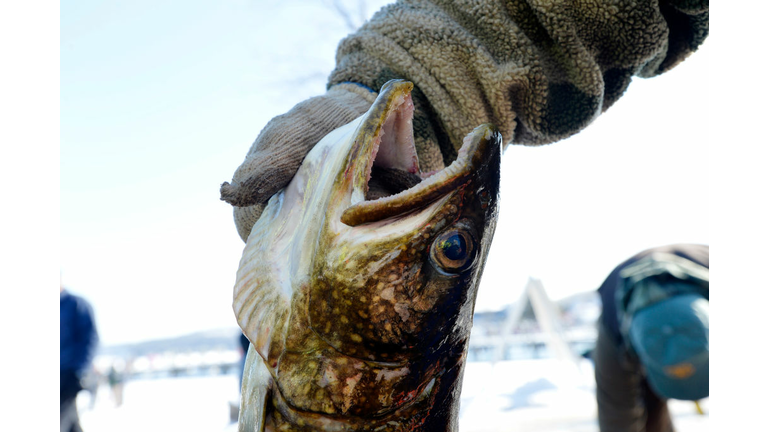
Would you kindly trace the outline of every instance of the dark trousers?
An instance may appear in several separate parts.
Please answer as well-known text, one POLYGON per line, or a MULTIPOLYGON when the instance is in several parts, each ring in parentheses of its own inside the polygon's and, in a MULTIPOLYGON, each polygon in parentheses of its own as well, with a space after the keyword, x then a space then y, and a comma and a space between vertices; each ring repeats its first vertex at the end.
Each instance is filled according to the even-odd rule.
POLYGON ((594 360, 599 427, 601 432, 674 432, 674 430, 666 400, 661 399, 651 390, 643 376, 639 364, 630 360, 628 356, 617 346, 612 337, 604 328, 600 319, 597 343, 592 355, 594 360))
POLYGON ((61 432, 82 432, 79 422, 79 418, 77 410, 76 401, 77 394, 82 388, 80 381, 77 375, 74 371, 66 370, 60 370, 60 418, 61 432))

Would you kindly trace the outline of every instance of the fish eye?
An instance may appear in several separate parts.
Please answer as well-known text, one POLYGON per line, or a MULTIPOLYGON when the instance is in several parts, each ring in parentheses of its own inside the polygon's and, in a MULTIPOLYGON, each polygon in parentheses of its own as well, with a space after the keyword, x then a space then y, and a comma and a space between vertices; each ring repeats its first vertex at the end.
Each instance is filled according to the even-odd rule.
POLYGON ((473 263, 476 250, 475 239, 469 230, 460 224, 446 230, 436 237, 430 250, 430 256, 435 264, 436 264, 444 271, 453 273, 466 269, 473 263))

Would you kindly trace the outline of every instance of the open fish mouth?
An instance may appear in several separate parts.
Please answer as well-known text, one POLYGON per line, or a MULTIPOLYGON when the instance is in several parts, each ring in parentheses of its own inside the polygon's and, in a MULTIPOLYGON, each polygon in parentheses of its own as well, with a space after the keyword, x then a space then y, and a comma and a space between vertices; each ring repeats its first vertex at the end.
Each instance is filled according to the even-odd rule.
POLYGON ((403 80, 393 80, 382 86, 379 98, 384 98, 385 102, 372 107, 365 120, 359 127, 356 140, 347 158, 347 168, 343 174, 352 184, 351 205, 342 212, 341 221, 348 226, 356 226, 406 214, 430 204, 469 181, 471 174, 480 168, 494 144, 501 141, 500 133, 493 125, 485 124, 478 127, 466 137, 456 159, 450 165, 439 171, 424 173, 420 171, 414 140, 412 123, 414 107, 410 94, 414 84, 403 80))

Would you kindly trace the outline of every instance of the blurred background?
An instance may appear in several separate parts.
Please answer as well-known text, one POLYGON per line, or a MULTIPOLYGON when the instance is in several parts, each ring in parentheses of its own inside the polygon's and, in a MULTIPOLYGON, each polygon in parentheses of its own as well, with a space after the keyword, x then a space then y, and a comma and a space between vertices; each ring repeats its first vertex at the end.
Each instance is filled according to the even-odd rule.
MULTIPOLYGON (((89 386, 79 397, 81 422, 85 431, 159 430, 230 431, 236 411, 242 350, 231 306, 232 288, 243 245, 234 228, 231 206, 219 200, 219 184, 229 180, 265 122, 306 98, 323 93, 338 42, 389 1, 361 0, 103 2, 89 1, 61 3, 61 58, 60 235, 62 282, 68 290, 87 299, 94 309, 100 342, 89 386)), ((595 291, 615 265, 648 247, 681 242, 708 244, 708 101, 709 41, 694 55, 667 74, 649 80, 635 79, 625 96, 582 133, 552 145, 534 148, 510 145, 503 158, 500 221, 479 291, 461 406, 461 431, 597 431, 592 365, 583 355, 593 347, 601 305, 595 291)), ((692 403, 672 402, 676 425, 682 432, 709 430, 708 403, 700 415, 692 403)))

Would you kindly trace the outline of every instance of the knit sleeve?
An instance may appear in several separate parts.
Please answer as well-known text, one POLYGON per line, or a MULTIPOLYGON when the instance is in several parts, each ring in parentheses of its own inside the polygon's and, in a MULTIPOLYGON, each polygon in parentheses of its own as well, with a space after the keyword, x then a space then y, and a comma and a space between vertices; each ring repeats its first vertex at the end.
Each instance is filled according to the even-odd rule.
POLYGON ((401 0, 382 9, 356 32, 343 40, 337 49, 337 67, 330 76, 329 87, 342 82, 356 82, 377 90, 389 79, 404 78, 417 85, 412 95, 417 111, 414 120, 414 133, 423 171, 440 168, 454 159, 464 136, 480 123, 493 122, 501 130, 505 143, 533 145, 552 143, 580 131, 616 101, 625 91, 633 76, 650 77, 667 71, 683 60, 703 42, 708 33, 708 0, 637 0, 630 2, 611 0, 401 0))

